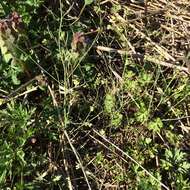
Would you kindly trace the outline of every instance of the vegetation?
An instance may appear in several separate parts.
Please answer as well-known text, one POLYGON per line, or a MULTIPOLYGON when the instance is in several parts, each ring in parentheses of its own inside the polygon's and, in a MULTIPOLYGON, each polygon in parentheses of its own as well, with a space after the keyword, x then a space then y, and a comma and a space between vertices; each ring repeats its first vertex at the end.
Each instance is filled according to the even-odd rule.
POLYGON ((46 0, 1 0, 0 5, 0 120, 0 190, 32 190, 99 189, 122 189, 157 190, 161 189, 182 190, 190 189, 190 114, 190 86, 189 82, 190 62, 188 55, 190 51, 190 5, 188 0, 178 1, 159 1, 155 0, 147 1, 143 4, 136 4, 129 1, 101 0, 66 1, 46 0))

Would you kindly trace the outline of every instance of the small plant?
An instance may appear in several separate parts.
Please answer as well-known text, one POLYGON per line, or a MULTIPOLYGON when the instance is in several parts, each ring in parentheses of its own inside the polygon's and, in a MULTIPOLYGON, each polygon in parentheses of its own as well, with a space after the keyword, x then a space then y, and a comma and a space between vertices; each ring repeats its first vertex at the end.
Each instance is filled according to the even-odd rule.
MULTIPOLYGON (((147 176, 143 173, 145 172, 138 172, 138 178, 137 176, 138 185, 138 189, 143 190, 161 190, 161 185, 150 177, 145 177, 147 176)), ((157 179, 161 181, 161 177, 158 171, 155 175, 157 179)))
POLYGON ((116 103, 116 99, 115 95, 111 93, 107 93, 105 97, 104 103, 104 107, 105 113, 109 115, 110 119, 110 122, 111 126, 115 126, 113 127, 118 128, 121 124, 123 116, 120 112, 120 111, 116 109, 117 107, 116 103))
POLYGON ((137 121, 142 122, 140 123, 144 123, 148 121, 149 115, 149 110, 148 110, 143 102, 140 103, 140 108, 138 112, 136 113, 136 117, 137 121))
POLYGON ((107 95, 106 93, 104 104, 104 108, 106 113, 111 114, 115 109, 115 95, 110 93, 108 93, 107 95))
POLYGON ((153 121, 149 122, 148 127, 148 129, 153 131, 154 132, 158 132, 158 134, 163 127, 163 124, 160 118, 157 118, 153 121))
MULTIPOLYGON (((25 160, 25 154, 24 147, 29 138, 34 134, 35 130, 34 128, 30 127, 32 120, 32 116, 34 113, 35 109, 31 110, 28 110, 21 105, 16 105, 16 104, 12 102, 11 104, 8 104, 8 108, 6 110, 0 111, 0 124, 2 132, 0 136, 1 140, 0 145, 0 174, 1 172, 0 179, 0 183, 2 186, 6 182, 14 180, 14 178, 21 177, 20 179, 22 180, 22 176, 24 171, 24 167, 28 164, 25 160), (9 179, 7 178, 9 175, 9 179)), ((24 183, 21 180, 20 183, 24 183)))
POLYGON ((185 185, 186 187, 188 183, 186 178, 185 177, 187 175, 188 175, 190 169, 190 165, 188 161, 187 160, 186 155, 187 157, 186 153, 183 152, 178 149, 174 149, 172 150, 166 149, 165 154, 165 159, 163 159, 161 160, 162 166, 163 169, 167 171, 168 171, 168 176, 170 181, 173 188, 176 187, 181 187, 181 184, 187 184, 185 185), (182 177, 183 175, 184 177, 182 177))

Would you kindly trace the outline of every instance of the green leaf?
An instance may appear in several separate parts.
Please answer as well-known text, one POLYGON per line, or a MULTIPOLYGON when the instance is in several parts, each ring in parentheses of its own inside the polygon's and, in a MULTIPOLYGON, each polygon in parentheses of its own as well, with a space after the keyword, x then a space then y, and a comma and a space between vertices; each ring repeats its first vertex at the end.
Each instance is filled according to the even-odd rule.
POLYGON ((0 184, 4 182, 6 177, 7 172, 6 168, 5 170, 3 170, 0 176, 0 184))
POLYGON ((153 121, 149 122, 148 127, 148 129, 153 131, 154 132, 160 132, 161 128, 163 128, 163 124, 160 118, 157 118, 153 121))
POLYGON ((24 151, 21 149, 16 152, 16 153, 21 164, 26 165, 26 163, 25 158, 24 160, 25 155, 24 151))
POLYGON ((94 0, 85 0, 85 5, 89 5, 93 3, 94 0))
POLYGON ((119 127, 119 126, 121 123, 123 116, 123 115, 118 112, 113 112, 112 119, 111 120, 111 124, 115 126, 115 127, 119 127))
POLYGON ((12 54, 7 52, 8 53, 3 54, 5 62, 7 63, 13 58, 12 54))
POLYGON ((104 104, 104 108, 106 113, 112 113, 113 109, 114 111, 115 103, 115 96, 112 94, 106 94, 104 104))

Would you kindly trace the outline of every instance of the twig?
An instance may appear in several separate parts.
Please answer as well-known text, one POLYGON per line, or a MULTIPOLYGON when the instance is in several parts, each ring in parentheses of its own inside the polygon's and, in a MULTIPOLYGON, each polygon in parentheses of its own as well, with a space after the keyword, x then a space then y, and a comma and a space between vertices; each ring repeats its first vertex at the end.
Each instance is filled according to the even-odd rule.
POLYGON ((39 79, 40 76, 41 78, 41 75, 42 74, 38 75, 33 78, 22 85, 18 88, 12 92, 7 96, 6 97, 7 100, 19 93, 21 91, 33 82, 39 79))
POLYGON ((147 55, 143 55, 139 53, 133 54, 135 53, 131 53, 131 51, 121 50, 116 49, 108 47, 100 46, 98 46, 94 47, 98 50, 99 50, 112 53, 119 53, 121 55, 127 55, 132 57, 133 58, 140 59, 142 61, 148 61, 157 65, 159 65, 175 69, 182 71, 183 71, 189 74, 188 68, 186 67, 180 66, 170 63, 162 61, 157 59, 152 56, 147 55))

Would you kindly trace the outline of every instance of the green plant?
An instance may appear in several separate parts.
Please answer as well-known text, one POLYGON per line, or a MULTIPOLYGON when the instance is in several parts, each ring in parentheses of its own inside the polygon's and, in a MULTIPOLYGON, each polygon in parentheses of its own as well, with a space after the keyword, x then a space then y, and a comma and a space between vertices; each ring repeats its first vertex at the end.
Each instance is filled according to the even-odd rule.
POLYGON ((169 150, 167 149, 165 153, 165 159, 163 159, 161 160, 162 166, 163 169, 167 171, 168 171, 168 178, 171 183, 172 190, 173 188, 180 189, 185 189, 189 188, 189 180, 184 176, 188 175, 190 167, 190 165, 187 160, 186 158, 186 154, 181 151, 178 149, 169 150))
POLYGON ((2 132, 0 136, 1 137, 0 150, 0 168, 1 172, 0 180, 0 184, 3 185, 7 179, 8 175, 9 176, 9 180, 10 182, 14 180, 14 178, 16 178, 20 177, 20 182, 22 185, 23 181, 22 176, 27 163, 25 160, 25 152, 24 147, 29 138, 34 134, 35 130, 32 126, 31 128, 32 115, 34 114, 35 109, 29 110, 21 105, 17 105, 13 102, 10 104, 8 104, 8 108, 6 110, 0 111, 0 124, 2 132))

